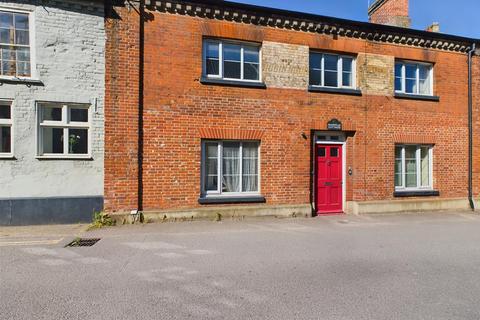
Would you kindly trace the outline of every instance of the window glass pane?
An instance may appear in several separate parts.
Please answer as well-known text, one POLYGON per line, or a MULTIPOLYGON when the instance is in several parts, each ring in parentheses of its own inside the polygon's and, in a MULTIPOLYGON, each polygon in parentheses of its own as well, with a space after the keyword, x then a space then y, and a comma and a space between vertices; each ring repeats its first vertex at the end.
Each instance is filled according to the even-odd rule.
POLYGON ((421 150, 421 185, 424 186, 429 186, 430 182, 430 170, 429 151, 429 147, 422 147, 421 150))
POLYGON ((29 28, 28 15, 26 14, 17 14, 19 13, 15 14, 15 29, 17 29, 28 30, 29 28))
POLYGON ((88 154, 88 129, 69 129, 69 136, 68 140, 69 146, 69 154, 88 154))
POLYGON ((70 108, 70 121, 75 122, 88 122, 88 109, 84 108, 70 108))
POLYGON ((205 166, 206 182, 205 191, 218 191, 218 143, 205 143, 206 149, 206 161, 205 166))
POLYGON ((223 46, 223 59, 226 61, 236 61, 240 62, 241 60, 241 46, 239 45, 225 44, 223 46))
POLYGON ((13 44, 14 40, 13 35, 14 34, 11 29, 0 28, 0 43, 7 44, 13 44))
POLYGON ((320 54, 315 53, 311 53, 310 56, 310 69, 321 69, 321 61, 322 55, 320 54))
POLYGON ((207 58, 219 58, 219 43, 206 42, 206 54, 207 58))
POLYGON ((28 45, 29 43, 29 32, 27 31, 20 30, 16 30, 15 33, 15 44, 24 45, 28 45))
POLYGON ((259 80, 259 64, 251 63, 244 63, 244 79, 249 80, 259 80))
POLYGON ((325 86, 334 87, 338 87, 338 77, 337 72, 335 72, 325 71, 324 76, 324 84, 325 86))
POLYGON ((333 55, 329 55, 325 54, 324 57, 324 64, 325 70, 336 71, 337 71, 338 67, 338 56, 333 55))
POLYGON ((342 85, 346 87, 351 87, 352 85, 352 80, 353 76, 352 73, 347 72, 343 72, 343 74, 342 81, 343 81, 342 85))
POLYGON ((400 77, 401 79, 402 75, 402 64, 400 63, 396 63, 395 66, 395 77, 400 77))
POLYGON ((332 147, 330 150, 330 156, 333 157, 338 157, 338 148, 336 147, 332 147))
POLYGON ((431 88, 429 79, 424 79, 426 80, 420 80, 420 89, 419 93, 425 95, 431 94, 430 90, 431 88))
POLYGON ((259 51, 258 47, 254 47, 244 46, 244 62, 249 62, 258 64, 259 62, 259 51))
POLYGON ((0 104, 0 119, 11 119, 11 109, 10 105, 0 104))
POLYGON ((420 83, 419 93, 424 95, 431 94, 430 75, 430 69, 429 67, 424 65, 420 65, 419 67, 420 83))
POLYGON ((401 187, 402 185, 402 147, 396 147, 395 150, 395 186, 397 187, 401 187))
POLYGON ((15 49, 11 49, 3 47, 2 50, 2 60, 6 60, 15 61, 16 59, 16 51, 15 49))
POLYGON ((242 192, 254 192, 258 191, 258 144, 253 142, 244 142, 243 145, 243 157, 242 170, 243 168, 242 177, 242 192))
POLYGON ((344 57, 342 59, 342 63, 343 71, 352 72, 353 59, 352 58, 344 57))
POLYGON ((222 189, 223 192, 241 192, 240 179, 240 163, 241 159, 240 154, 240 142, 224 142, 223 147, 223 166, 222 189))
POLYGON ((395 90, 398 91, 402 91, 402 78, 400 78, 396 77, 395 80, 395 90))
POLYGON ((0 12, 0 28, 13 28, 13 13, 5 12, 0 12))
POLYGON ((206 45, 206 74, 209 75, 219 75, 219 45, 220 44, 216 43, 207 42, 206 45))
POLYGON ((43 153, 52 154, 61 154, 64 152, 63 143, 63 132, 64 132, 63 128, 53 128, 43 127, 42 130, 42 141, 43 153))
POLYGON ((429 78, 430 68, 428 66, 424 65, 420 65, 419 68, 419 73, 420 79, 425 79, 429 78))
POLYGON ((11 76, 15 76, 16 74, 16 65, 15 61, 2 61, 2 75, 11 76))
POLYGON ((224 64, 224 77, 226 78, 241 79, 241 63, 239 62, 229 62, 225 61, 224 64))
POLYGON ((310 85, 319 86, 321 85, 321 70, 318 70, 310 69, 309 81, 310 85))
POLYGON ((62 121, 62 107, 56 106, 43 106, 42 109, 42 121, 62 121))
POLYGON ((17 76, 22 76, 27 77, 31 75, 30 68, 30 63, 28 62, 17 62, 17 76))
POLYGON ((405 92, 408 93, 412 93, 416 94, 417 92, 417 84, 415 79, 406 79, 406 85, 405 92))
POLYGON ((415 146, 406 146, 405 149, 405 175, 406 173, 405 181, 406 187, 417 187, 417 178, 416 157, 416 151, 417 147, 415 146))
POLYGON ((206 74, 209 75, 219 75, 219 60, 211 59, 207 59, 206 62, 206 74))
POLYGON ((11 127, 2 126, 4 127, 0 127, 0 153, 10 153, 11 151, 11 127))
POLYGON ((415 79, 416 79, 416 74, 417 66, 415 65, 406 64, 405 66, 406 78, 415 79))
MULTIPOLYGON (((325 157, 326 155, 326 149, 327 148, 321 147, 319 148, 318 149, 318 157, 325 157)), ((326 138, 324 137, 318 137, 321 138, 326 138)), ((325 139, 321 139, 319 140, 323 140, 325 139)))

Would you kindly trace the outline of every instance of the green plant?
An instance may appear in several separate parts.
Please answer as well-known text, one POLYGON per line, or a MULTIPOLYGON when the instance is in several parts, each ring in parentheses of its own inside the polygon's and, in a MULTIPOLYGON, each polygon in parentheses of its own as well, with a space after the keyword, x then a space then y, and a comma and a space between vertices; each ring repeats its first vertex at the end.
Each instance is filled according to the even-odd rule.
POLYGON ((219 212, 218 214, 217 212, 215 221, 219 222, 220 221, 222 220, 222 216, 219 212))
POLYGON ((90 227, 92 229, 101 228, 107 226, 114 226, 116 223, 116 221, 112 219, 109 215, 103 212, 95 212, 94 214, 92 223, 90 227))

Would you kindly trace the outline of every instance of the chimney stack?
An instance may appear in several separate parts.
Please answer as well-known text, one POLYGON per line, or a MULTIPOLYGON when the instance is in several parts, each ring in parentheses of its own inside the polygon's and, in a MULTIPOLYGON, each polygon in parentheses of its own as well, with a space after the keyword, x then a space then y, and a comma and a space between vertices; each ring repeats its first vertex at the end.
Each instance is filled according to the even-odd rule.
POLYGON ((372 24, 373 23, 388 25, 400 27, 409 28, 411 21, 409 15, 409 0, 375 0, 368 10, 369 20, 372 24))
POLYGON ((436 32, 436 33, 440 32, 440 24, 437 22, 433 22, 426 30, 426 31, 431 32, 436 32))

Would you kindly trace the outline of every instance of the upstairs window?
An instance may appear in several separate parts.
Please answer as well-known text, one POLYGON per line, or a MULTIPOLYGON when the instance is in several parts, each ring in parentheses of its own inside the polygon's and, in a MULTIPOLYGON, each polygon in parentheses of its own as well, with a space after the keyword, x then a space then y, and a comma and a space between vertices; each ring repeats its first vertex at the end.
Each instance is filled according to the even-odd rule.
POLYGON ((261 77, 260 58, 260 46, 253 44, 249 44, 216 40, 204 40, 203 71, 205 77, 212 78, 216 78, 230 80, 259 82, 261 77))
POLYGON ((11 101, 0 101, 0 157, 11 157, 13 152, 12 147, 12 124, 13 126, 12 117, 11 101))
POLYGON ((29 32, 30 23, 29 14, 16 12, 4 11, 0 10, 0 76, 13 77, 31 77, 30 46, 30 30, 29 32))
POLYGON ((418 95, 426 95, 430 96, 433 95, 433 66, 430 64, 405 62, 401 61, 397 61, 395 65, 395 91, 399 93, 418 95))
POLYGON ((432 189, 432 147, 427 145, 397 145, 395 148, 395 189, 398 191, 404 190, 427 189, 432 189))
POLYGON ((88 156, 90 153, 90 115, 89 105, 48 103, 40 103, 38 106, 39 116, 39 130, 38 134, 39 138, 38 151, 39 156, 48 157, 69 157, 88 156))
POLYGON ((340 55, 311 52, 310 55, 310 73, 309 82, 311 86, 341 88, 346 88, 350 89, 355 88, 355 59, 350 56, 344 56, 340 55))

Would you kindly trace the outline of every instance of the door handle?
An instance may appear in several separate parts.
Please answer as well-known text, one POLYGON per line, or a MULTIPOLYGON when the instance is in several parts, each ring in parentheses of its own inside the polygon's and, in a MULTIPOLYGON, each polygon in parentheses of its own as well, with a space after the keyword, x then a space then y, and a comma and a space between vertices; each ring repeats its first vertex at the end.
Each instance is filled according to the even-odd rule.
POLYGON ((331 186, 334 184, 331 182, 326 182, 325 181, 324 186, 331 186))

